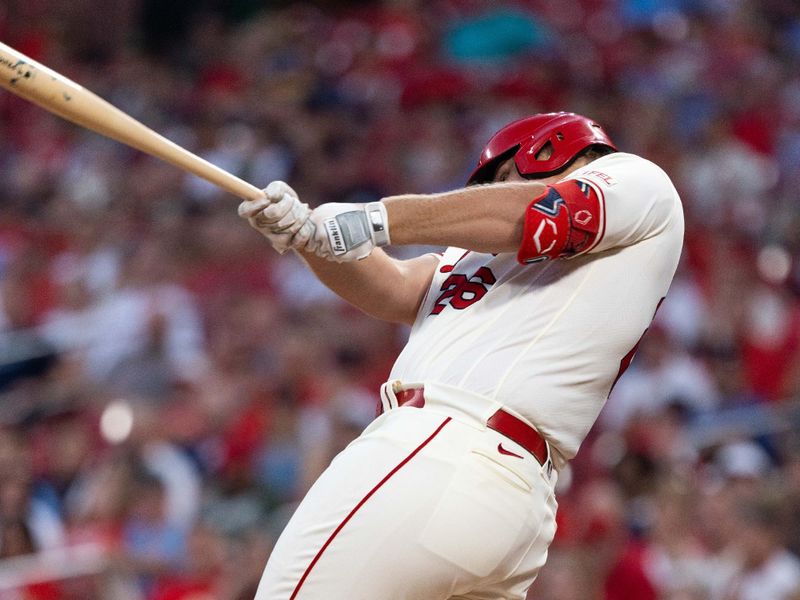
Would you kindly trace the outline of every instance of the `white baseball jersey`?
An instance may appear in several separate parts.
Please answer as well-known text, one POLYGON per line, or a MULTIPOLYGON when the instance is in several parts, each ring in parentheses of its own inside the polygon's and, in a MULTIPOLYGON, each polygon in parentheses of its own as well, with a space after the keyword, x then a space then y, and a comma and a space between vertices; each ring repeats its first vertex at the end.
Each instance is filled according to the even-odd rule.
POLYGON ((513 254, 484 254, 451 247, 444 251, 407 343, 392 369, 391 379, 424 384, 427 395, 477 395, 499 403, 528 420, 550 442, 557 467, 573 457, 594 422, 620 373, 625 370, 669 285, 676 270, 682 245, 684 225, 680 199, 668 176, 657 165, 633 154, 615 153, 596 160, 567 176, 590 185, 600 199, 600 235, 590 249, 574 257, 522 265, 513 254))

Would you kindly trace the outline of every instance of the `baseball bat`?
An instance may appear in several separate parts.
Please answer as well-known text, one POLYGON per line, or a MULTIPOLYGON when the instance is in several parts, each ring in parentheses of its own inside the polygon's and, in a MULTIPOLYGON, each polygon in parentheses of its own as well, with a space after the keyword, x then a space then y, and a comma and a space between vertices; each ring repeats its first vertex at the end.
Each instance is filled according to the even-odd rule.
POLYGON ((167 139, 93 93, 57 72, 50 69, 8 46, 0 42, 0 86, 60 117, 179 167, 196 175, 243 199, 252 200, 264 198, 263 192, 256 187, 214 165, 167 139))

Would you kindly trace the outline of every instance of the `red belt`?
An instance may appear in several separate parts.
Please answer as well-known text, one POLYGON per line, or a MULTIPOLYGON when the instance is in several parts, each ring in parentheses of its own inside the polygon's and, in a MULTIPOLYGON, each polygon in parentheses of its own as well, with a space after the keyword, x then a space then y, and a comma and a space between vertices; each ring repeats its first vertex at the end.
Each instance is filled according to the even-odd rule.
MULTIPOLYGON (((520 419, 500 408, 486 422, 487 427, 496 431, 518 444, 534 456, 541 465, 545 464, 548 459, 548 450, 547 443, 535 429, 520 419)), ((395 394, 399 406, 406 405, 421 408, 425 405, 423 388, 413 388, 400 391, 395 394)))

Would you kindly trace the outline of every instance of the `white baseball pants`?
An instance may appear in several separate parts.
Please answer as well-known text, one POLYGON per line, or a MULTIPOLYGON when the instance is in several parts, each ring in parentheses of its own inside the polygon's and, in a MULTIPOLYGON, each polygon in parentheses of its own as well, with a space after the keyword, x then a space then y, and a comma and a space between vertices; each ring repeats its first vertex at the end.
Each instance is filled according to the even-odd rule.
POLYGON ((309 491, 279 539, 265 569, 255 600, 522 600, 544 562, 555 531, 556 502, 553 489, 556 473, 548 465, 543 467, 524 448, 466 415, 439 406, 399 407, 380 416, 336 458, 309 491))

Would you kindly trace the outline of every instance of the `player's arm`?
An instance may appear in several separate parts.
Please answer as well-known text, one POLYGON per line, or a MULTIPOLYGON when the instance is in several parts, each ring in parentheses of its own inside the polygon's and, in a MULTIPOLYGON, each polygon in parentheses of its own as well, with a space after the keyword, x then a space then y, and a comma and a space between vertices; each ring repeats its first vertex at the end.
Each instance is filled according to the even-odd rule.
POLYGON ((546 186, 537 182, 495 184, 429 196, 402 196, 384 199, 392 244, 423 243, 450 245, 483 252, 515 252, 522 263, 569 257, 632 245, 659 234, 671 226, 682 227, 682 213, 677 193, 665 173, 651 162, 633 155, 619 154, 609 157, 592 168, 591 164, 575 172, 571 178, 546 186))
POLYGON ((322 283, 342 298, 373 317, 392 322, 413 324, 439 261, 434 254, 428 254, 409 260, 400 260, 390 257, 378 247, 364 260, 339 263, 305 252, 298 253, 322 283))
MULTIPOLYGON (((391 224, 391 243, 398 245, 411 244, 453 246, 489 253, 516 252, 522 235, 525 207, 546 188, 543 184, 530 182, 484 185, 433 195, 406 195, 386 198, 381 202, 384 212, 380 215, 391 224)), ((355 207, 360 219, 363 215, 363 205, 345 205, 333 203, 316 210, 312 219, 318 232, 317 239, 326 241, 325 250, 329 252, 341 235, 344 256, 319 257, 313 252, 322 246, 312 244, 299 253, 322 282, 339 296, 371 315, 384 320, 412 324, 432 279, 438 260, 431 254, 404 262, 391 258, 379 248, 373 250, 370 244, 358 244, 355 252, 366 251, 366 255, 352 261, 346 246, 358 232, 347 230, 362 225, 362 221, 341 221, 341 229, 329 240, 324 222, 326 210, 338 216, 346 206, 355 207)), ((362 232, 364 243, 367 234, 362 232)))
MULTIPOLYGON (((430 254, 406 261, 394 259, 378 248, 369 256, 356 262, 332 262, 307 251, 297 251, 322 283, 342 298, 374 317, 389 321, 413 324, 419 307, 431 282, 438 260, 430 254)), ((274 181, 265 189, 263 199, 242 202, 239 206, 239 215, 268 240, 275 250, 282 254, 291 248, 300 249, 305 248, 314 235, 315 225, 309 218, 311 212, 307 205, 301 202, 292 188, 283 182, 274 181)))
POLYGON ((546 190, 546 186, 536 182, 514 182, 473 186, 445 193, 426 195, 404 195, 385 198, 382 202, 386 208, 392 244, 424 244, 460 247, 478 252, 495 253, 516 252, 519 248, 524 226, 526 207, 546 190))
POLYGON ((409 194, 385 198, 381 201, 367 204, 327 203, 314 210, 308 220, 314 231, 310 238, 292 238, 291 247, 337 262, 347 262, 364 259, 377 247, 389 244, 400 245, 429 245, 459 247, 479 252, 494 253, 515 252, 519 247, 523 232, 526 206, 547 189, 545 185, 536 182, 522 181, 475 186, 437 194, 409 194))
POLYGON ((601 161, 603 172, 588 166, 578 170, 567 179, 550 185, 530 181, 499 183, 467 188, 439 194, 395 196, 367 205, 332 203, 317 208, 309 217, 315 232, 303 249, 337 262, 358 260, 368 256, 374 247, 389 244, 428 244, 459 247, 476 251, 493 253, 516 252, 521 263, 562 258, 631 245, 658 234, 670 226, 682 227, 682 214, 677 194, 667 176, 653 163, 632 155, 619 154, 601 161))
MULTIPOLYGON (((332 203, 316 209, 310 219, 308 207, 300 202, 292 189, 282 182, 273 182, 265 191, 264 201, 245 201, 238 211, 281 252, 294 247, 321 282, 338 295, 368 314, 384 320, 412 324, 433 277, 438 260, 431 254, 405 261, 394 259, 375 246, 364 227, 364 205, 332 203), (338 230, 330 236, 325 214, 332 214, 338 230), (340 241, 343 247, 340 256, 332 253, 340 241)), ((396 244, 428 244, 469 248, 473 250, 496 253, 516 251, 521 236, 526 205, 546 188, 541 183, 519 182, 473 187, 440 194, 390 197, 381 202, 381 218, 393 220, 392 242, 396 244)))

